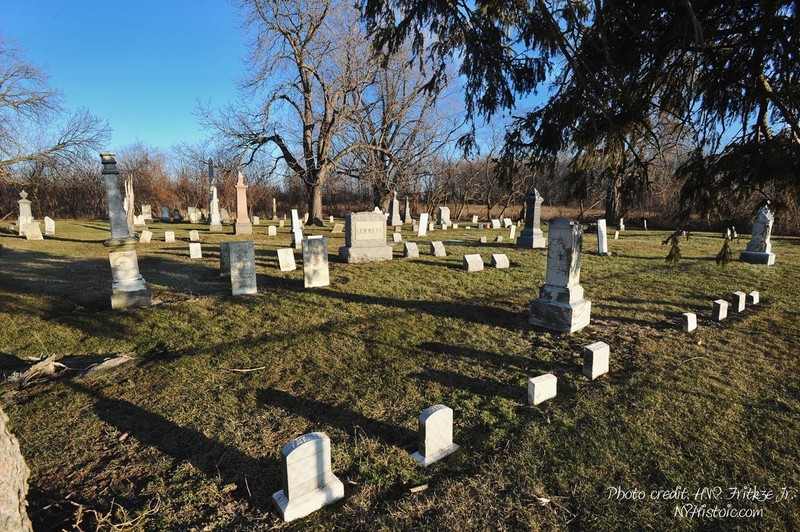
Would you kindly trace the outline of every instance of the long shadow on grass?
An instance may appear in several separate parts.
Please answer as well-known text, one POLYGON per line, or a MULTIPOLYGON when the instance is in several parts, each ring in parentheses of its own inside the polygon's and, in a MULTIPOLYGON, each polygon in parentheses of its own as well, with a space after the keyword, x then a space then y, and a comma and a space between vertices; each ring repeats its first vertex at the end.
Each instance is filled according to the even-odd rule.
POLYGON ((236 483, 237 487, 235 494, 241 498, 248 498, 244 478, 255 500, 260 506, 269 504, 270 490, 281 484, 280 464, 276 460, 263 458, 255 459, 239 450, 212 439, 193 429, 181 427, 160 415, 148 411, 127 401, 108 397, 75 381, 65 383, 77 392, 91 396, 95 401, 92 409, 100 419, 113 426, 121 433, 128 433, 143 445, 151 446, 178 461, 187 460, 210 478, 219 476, 224 484, 236 483))
POLYGON ((466 390, 475 395, 486 397, 494 397, 501 396, 513 401, 519 401, 525 398, 524 392, 516 383, 512 384, 503 383, 492 380, 467 377, 457 373, 435 370, 428 370, 413 375, 418 379, 425 381, 438 383, 448 388, 458 388, 466 390))
POLYGON ((568 371, 574 369, 572 365, 567 365, 553 361, 545 361, 532 358, 528 358, 506 355, 500 355, 486 351, 479 350, 463 346, 456 346, 435 342, 426 342, 419 345, 419 348, 447 355, 453 357, 489 362, 498 367, 503 367, 512 366, 525 371, 530 371, 532 370, 546 372, 561 371, 568 371))

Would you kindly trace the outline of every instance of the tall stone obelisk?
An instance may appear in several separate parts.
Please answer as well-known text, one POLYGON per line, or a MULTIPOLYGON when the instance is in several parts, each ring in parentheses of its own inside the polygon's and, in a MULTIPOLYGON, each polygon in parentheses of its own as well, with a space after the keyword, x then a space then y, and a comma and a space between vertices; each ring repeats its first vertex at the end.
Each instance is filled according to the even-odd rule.
POLYGON ((236 185, 237 215, 235 223, 235 234, 240 234, 247 235, 252 234, 252 224, 248 215, 247 196, 247 190, 248 186, 244 184, 244 176, 240 171, 238 174, 238 180, 236 185))
POLYGON ((530 248, 534 249, 546 247, 546 242, 540 226, 541 206, 543 202, 543 198, 534 187, 525 198, 525 225, 516 242, 517 247, 530 248))
POLYGON ((117 309, 148 306, 152 305, 152 296, 150 291, 139 271, 138 260, 135 248, 137 240, 131 233, 127 221, 119 186, 118 172, 116 167, 115 154, 111 153, 101 153, 102 171, 106 193, 111 231, 111 238, 103 244, 110 249, 109 257, 112 273, 112 294, 111 301, 113 309, 117 309))

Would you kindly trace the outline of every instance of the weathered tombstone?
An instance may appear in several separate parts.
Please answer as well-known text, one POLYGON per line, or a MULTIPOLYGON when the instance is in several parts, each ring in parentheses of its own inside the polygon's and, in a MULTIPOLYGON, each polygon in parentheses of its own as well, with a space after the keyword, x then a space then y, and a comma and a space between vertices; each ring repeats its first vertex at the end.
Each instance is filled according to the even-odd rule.
POLYGON ((253 226, 248 215, 247 192, 248 186, 244 184, 244 177, 242 172, 238 172, 238 178, 236 186, 236 201, 237 215, 235 225, 235 234, 249 235, 252 234, 253 226))
POLYGON ((514 225, 513 224, 510 228, 509 236, 508 238, 513 241, 516 237, 516 231, 517 227, 514 225))
POLYGON ((619 236, 619 232, 620 231, 616 230, 615 229, 614 240, 618 240, 619 236))
POLYGON ((217 194, 217 190, 216 186, 211 186, 210 189, 210 226, 209 228, 211 232, 222 232, 221 215, 219 205, 219 200, 217 194))
POLYGON ((258 216, 253 216, 252 219, 252 224, 253 226, 260 225, 260 217, 258 216))
POLYGON ((201 213, 200 209, 196 207, 187 207, 187 214, 190 223, 195 224, 200 223, 201 213))
POLYGON ((394 243, 401 243, 402 241, 402 237, 401 233, 398 233, 396 232, 392 234, 392 239, 394 243))
POLYGON ((463 268, 468 272, 472 272, 483 271, 484 265, 482 258, 479 254, 467 254, 463 256, 463 268))
POLYGON ((189 237, 191 242, 198 242, 200 241, 200 237, 199 232, 198 230, 190 230, 189 233, 189 237))
POLYGON ((333 224, 335 223, 335 219, 333 215, 330 215, 329 218, 329 224, 333 224))
POLYGON ((722 321, 727 318, 728 310, 729 305, 727 301, 721 299, 713 301, 712 306, 712 319, 715 321, 722 321))
POLYGON ((198 242, 191 242, 189 245, 190 259, 202 259, 202 253, 201 244, 198 242))
POLYGON ((425 212, 420 214, 417 236, 420 237, 427 235, 428 225, 428 218, 429 216, 427 212, 425 212))
POLYGON ((555 375, 548 373, 528 380, 528 400, 529 404, 536 405, 556 397, 557 393, 557 379, 555 375))
POLYGON ((431 241, 430 244, 430 253, 435 257, 446 257, 446 252, 445 247, 441 241, 431 241))
POLYGON ((38 222, 26 223, 22 228, 27 240, 43 240, 43 236, 38 222))
POLYGON ((33 223, 34 219, 31 210, 31 201, 27 199, 28 194, 24 189, 19 194, 21 198, 18 202, 19 207, 18 230, 18 236, 25 236, 24 227, 28 224, 33 223))
POLYGON ((285 226, 285 219, 281 219, 280 221, 279 219, 279 226, 280 228, 284 228, 285 226))
POLYGON ((760 295, 758 291, 751 291, 747 296, 747 303, 751 305, 754 305, 759 304, 760 300, 760 295))
MULTIPOLYGON (((304 288, 321 287, 330 285, 329 275, 328 252, 328 246, 327 239, 323 237, 309 237, 302 241, 304 284, 304 288)), ((386 226, 382 226, 384 230, 386 226)))
POLYGON ((164 238, 165 243, 170 243, 175 242, 175 235, 174 231, 165 231, 164 238))
POLYGON ((609 372, 609 363, 610 347, 605 342, 599 341, 583 347, 583 374, 594 380, 601 375, 609 372))
POLYGON ((420 463, 426 467, 458 450, 459 446, 453 442, 453 410, 447 406, 439 404, 430 407, 423 411, 418 419, 419 450, 411 455, 420 463))
POLYGON ((406 242, 404 245, 404 257, 409 258, 419 258, 419 251, 417 243, 411 242, 406 242))
POLYGON ((695 313, 688 312, 682 314, 683 318, 683 328, 684 332, 690 332, 694 331, 697 327, 697 318, 695 313))
POLYGON ((516 242, 517 247, 536 249, 546 248, 546 242, 540 226, 541 222, 541 206, 543 202, 543 198, 534 187, 525 198, 525 224, 516 242))
POLYGON ((497 242, 501 242, 503 241, 503 237, 499 235, 495 237, 494 241, 497 242))
POLYGON ((292 271, 296 270, 296 266, 293 248, 282 248, 277 250, 277 256, 278 258, 280 271, 292 271))
POLYGON ((335 223, 333 228, 331 232, 333 233, 331 234, 339 234, 343 233, 344 229, 344 224, 336 223, 335 223))
POLYGON ((457 229, 459 228, 459 224, 455 223, 453 223, 452 226, 453 229, 457 229))
POLYGON ((503 254, 491 254, 491 266, 497 269, 504 269, 509 268, 510 264, 507 255, 503 254))
POLYGON ((342 499, 344 495, 343 483, 333 474, 331 467, 331 458, 330 439, 323 432, 314 432, 296 438, 282 448, 283 489, 272 494, 273 501, 284 521, 289 522, 304 517, 321 508, 342 499))
POLYGON ((404 218, 403 220, 404 224, 409 224, 413 222, 412 214, 411 213, 410 204, 408 196, 406 196, 405 201, 404 218))
POLYGON ((386 243, 386 223, 383 214, 372 212, 359 212, 346 215, 345 220, 345 246, 340 247, 338 251, 340 257, 347 263, 354 263, 392 260, 392 247, 386 243))
POLYGON ((169 207, 166 205, 162 205, 160 220, 162 222, 171 222, 172 220, 169 207))
POLYGON ((228 243, 231 285, 233 296, 252 294, 257 293, 257 283, 255 263, 255 250, 253 241, 233 241, 228 243))
POLYGON ((179 223, 184 221, 183 217, 181 214, 180 209, 174 207, 172 217, 172 222, 175 223, 179 223))
POLYGON ((479 230, 483 230, 484 228, 484 223, 480 222, 479 224, 478 222, 477 229, 479 230))
POLYGON ((269 225, 267 228, 267 235, 270 236, 277 236, 277 230, 276 226, 272 225, 269 225))
POLYGON ((54 235, 55 233, 55 221, 51 218, 49 216, 45 216, 44 220, 45 228, 45 234, 48 235, 54 235))
POLYGON ((402 219, 400 215, 400 208, 399 201, 397 198, 397 193, 395 190, 393 193, 393 198, 391 204, 391 214, 387 225, 394 227, 400 226, 403 224, 402 219))
POLYGON ((513 222, 511 218, 505 217, 507 218, 503 218, 502 222, 504 228, 508 228, 512 226, 513 224, 513 222))
POLYGON ((771 252, 771 241, 770 243, 771 232, 774 220, 774 214, 770 211, 768 202, 759 211, 754 221, 751 233, 751 237, 746 249, 740 253, 740 261, 755 264, 775 265, 775 254, 771 252))
POLYGON ((551 221, 548 234, 548 246, 546 280, 540 291, 540 297, 531 302, 529 323, 537 327, 570 333, 580 330, 590 323, 591 302, 583 298, 584 291, 580 284, 580 259, 583 233, 582 226, 576 221, 560 217, 551 221))
POLYGON ((146 223, 146 221, 143 215, 138 215, 134 217, 134 227, 140 228, 143 227, 147 228, 146 223))
POLYGON ((153 220, 152 213, 152 209, 151 205, 141 205, 141 214, 144 218, 147 222, 147 220, 151 221, 153 220))
POLYGON ((450 214, 450 209, 445 206, 439 206, 438 209, 438 224, 446 229, 447 226, 451 225, 450 214))
POLYGON ((479 218, 477 215, 473 215, 472 218, 472 223, 477 225, 479 218))
POLYGON ((597 229, 598 251, 598 256, 607 256, 611 254, 608 251, 607 237, 606 220, 604 219, 599 219, 597 222, 597 229))
POLYGON ((150 243, 152 238, 153 234, 151 231, 147 230, 141 232, 141 234, 139 238, 139 243, 146 244, 146 243, 150 243))
POLYGON ((621 218, 619 220, 619 231, 624 231, 625 229, 624 220, 625 219, 621 218))
POLYGON ((226 208, 221 208, 220 211, 220 218, 222 223, 229 224, 231 223, 231 220, 230 215, 226 208))
POLYGON ((744 311, 746 306, 746 300, 747 294, 741 291, 737 291, 732 293, 733 299, 732 311, 736 313, 740 313, 744 311))
POLYGON ((501 221, 498 219, 492 219, 491 222, 491 228, 494 229, 501 229, 501 221))
POLYGON ((478 239, 479 243, 487 243, 487 241, 488 241, 486 236, 483 236, 478 239))
POLYGON ((102 168, 111 232, 111 238, 103 244, 112 249, 109 254, 109 259, 112 272, 112 294, 111 299, 112 309, 152 306, 152 296, 150 291, 139 271, 138 260, 135 249, 136 239, 130 232, 123 206, 123 202, 119 187, 119 178, 116 166, 115 155, 111 153, 101 153, 102 168))
POLYGON ((0 473, 2 473, 0 485, 0 530, 11 532, 29 532, 34 529, 26 513, 29 470, 22 455, 18 441, 8 428, 8 417, 0 407, 0 473))
POLYGON ((219 277, 226 277, 230 276, 231 269, 230 264, 230 241, 224 241, 220 243, 220 270, 219 277))

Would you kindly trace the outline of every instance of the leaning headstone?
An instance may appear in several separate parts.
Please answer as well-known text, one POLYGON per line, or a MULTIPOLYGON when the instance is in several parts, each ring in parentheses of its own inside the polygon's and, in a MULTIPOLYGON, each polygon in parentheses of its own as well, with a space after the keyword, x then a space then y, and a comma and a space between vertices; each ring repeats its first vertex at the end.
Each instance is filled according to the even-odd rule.
POLYGON ((428 225, 428 218, 429 216, 427 212, 420 214, 417 236, 420 237, 427 235, 428 225))
POLYGON ((170 243, 175 242, 175 235, 174 231, 165 231, 165 234, 164 239, 165 243, 170 243))
POLYGON ((392 247, 386 243, 386 222, 383 214, 372 212, 359 212, 346 215, 345 220, 345 246, 340 247, 338 251, 340 257, 347 263, 355 263, 392 260, 392 247))
MULTIPOLYGON (((330 284, 329 275, 328 252, 328 246, 327 239, 323 237, 310 237, 302 241, 304 284, 305 288, 328 286, 330 284)), ((384 230, 386 226, 382 226, 384 230)))
POLYGON ((513 224, 513 222, 511 218, 506 217, 505 219, 504 217, 502 221, 504 229, 505 228, 510 228, 513 224))
POLYGON ((435 257, 445 257, 446 255, 445 247, 441 241, 432 241, 430 244, 430 253, 435 257))
POLYGON ((146 244, 146 243, 150 243, 153 235, 152 231, 146 230, 140 234, 139 239, 139 243, 146 244))
POLYGON ((555 218, 549 225, 548 240, 547 269, 545 283, 541 288, 539 298, 531 302, 529 323, 537 327, 570 333, 580 330, 590 323, 591 302, 583 298, 584 291, 580 284, 580 261, 583 231, 579 222, 565 218, 555 218))
POLYGON ((402 237, 401 233, 393 233, 392 235, 392 239, 394 243, 401 243, 402 241, 402 237))
POLYGON ((418 419, 419 450, 411 455, 420 463, 426 467, 458 450, 459 446, 453 442, 453 410, 447 406, 439 404, 430 407, 423 411, 418 419))
POLYGON ((751 237, 746 249, 740 253, 740 261, 755 264, 775 265, 775 254, 771 252, 771 243, 770 238, 775 215, 769 210, 769 202, 759 210, 759 211, 754 221, 751 233, 751 237))
POLYGON ((248 186, 244 184, 244 175, 239 171, 237 183, 235 186, 236 190, 236 202, 237 214, 235 224, 235 234, 250 235, 253 231, 253 225, 248 215, 247 190, 248 186))
POLYGON ((272 225, 269 225, 267 228, 267 235, 270 236, 277 236, 277 230, 276 226, 272 225))
POLYGON ((24 189, 19 194, 21 198, 18 202, 19 207, 18 230, 18 236, 25 236, 24 228, 27 224, 31 224, 34 221, 31 210, 31 201, 27 199, 28 194, 24 189))
POLYGON ((501 229, 501 221, 498 219, 492 219, 491 222, 491 228, 494 229, 501 229))
POLYGON ((217 190, 216 186, 209 186, 210 194, 209 198, 210 206, 210 219, 209 221, 210 225, 209 230, 212 232, 222 232, 221 218, 221 214, 219 206, 219 200, 217 194, 217 190))
POLYGON ((534 187, 525 198, 525 224, 516 242, 517 247, 536 249, 546 248, 546 242, 540 226, 541 222, 541 206, 543 202, 543 198, 534 187))
POLYGON ((151 205, 141 205, 141 214, 144 218, 146 220, 153 221, 152 213, 152 209, 151 205))
POLYGON ((737 291, 732 293, 733 299, 732 311, 736 313, 740 313, 744 311, 746 306, 746 300, 747 294, 741 291, 737 291))
POLYGON ((472 218, 472 223, 477 225, 479 218, 477 215, 473 215, 472 218))
POLYGON ((327 435, 321 432, 315 432, 302 435, 281 448, 283 488, 272 495, 272 499, 284 521, 289 522, 306 516, 321 508, 344 498, 344 488, 342 483, 333 473, 331 467, 331 457, 330 440, 327 435))
POLYGON ((484 264, 482 259, 479 254, 468 254, 463 256, 463 267, 467 272, 471 272, 482 271, 484 268, 484 264))
POLYGON ((282 248, 277 250, 277 256, 278 258, 280 271, 292 271, 296 270, 296 266, 293 248, 282 248))
POLYGON ((336 223, 335 223, 332 230, 332 234, 338 234, 343 233, 344 229, 344 224, 336 223))
POLYGON ((220 270, 219 277, 225 277, 230 276, 231 269, 230 264, 230 241, 225 241, 220 243, 220 270))
POLYGON ((47 216, 46 215, 44 219, 45 229, 45 234, 48 235, 54 235, 55 233, 55 221, 51 218, 47 216))
POLYGON ((438 207, 439 215, 438 220, 438 224, 445 227, 451 225, 450 214, 450 209, 445 206, 438 207))
POLYGON ((406 242, 404 245, 404 257, 409 258, 419 258, 419 251, 417 243, 413 242, 406 242))
POLYGON ((510 264, 507 255, 503 254, 491 254, 491 266, 497 269, 504 269, 509 268, 510 264))
POLYGON ((727 318, 728 310, 729 305, 727 301, 721 299, 713 301, 712 306, 712 319, 715 321, 722 321, 727 318))
POLYGON ((252 294, 257 293, 257 283, 255 261, 254 241, 234 241, 228 243, 229 253, 230 275, 233 296, 252 294))
POLYGON ((8 428, 8 417, 0 408, 0 471, 2 475, 0 485, 0 530, 12 532, 29 532, 33 530, 26 511, 27 502, 28 480, 30 472, 21 453, 19 442, 8 428))
POLYGON ((169 207, 166 205, 162 205, 160 220, 162 222, 171 222, 172 220, 169 207))
POLYGON ((510 228, 509 239, 513 241, 516 237, 516 231, 517 227, 514 225, 513 224, 510 228))
POLYGON ((597 229, 598 251, 598 255, 603 256, 609 256, 607 239, 606 220, 604 219, 599 219, 597 222, 597 229))
POLYGON ((605 342, 599 341, 583 347, 583 374, 594 380, 601 375, 609 372, 609 363, 610 347, 605 342))
POLYGON ((620 231, 616 230, 615 229, 614 240, 618 240, 619 236, 619 232, 620 231))
POLYGON ((548 400, 555 398, 557 394, 557 379, 555 375, 547 373, 528 380, 528 400, 529 404, 536 405, 548 400))
POLYGON ((688 312, 682 314, 683 318, 683 328, 684 332, 690 332, 694 331, 697 327, 697 318, 695 313, 688 312))
POLYGON ((202 253, 201 244, 198 242, 191 242, 189 245, 190 259, 202 259, 202 253))
POLYGON ((759 304, 760 300, 760 295, 758 291, 751 291, 747 296, 747 303, 750 305, 755 305, 759 304))
POLYGON ((34 222, 25 224, 22 228, 27 240, 43 240, 43 236, 38 222, 34 222))
POLYGON ((402 219, 400 215, 400 206, 396 190, 393 193, 393 198, 391 204, 391 214, 389 220, 388 225, 394 227, 401 226, 403 223, 402 219))
POLYGON ((200 240, 199 230, 191 230, 189 233, 190 242, 199 242, 200 240))

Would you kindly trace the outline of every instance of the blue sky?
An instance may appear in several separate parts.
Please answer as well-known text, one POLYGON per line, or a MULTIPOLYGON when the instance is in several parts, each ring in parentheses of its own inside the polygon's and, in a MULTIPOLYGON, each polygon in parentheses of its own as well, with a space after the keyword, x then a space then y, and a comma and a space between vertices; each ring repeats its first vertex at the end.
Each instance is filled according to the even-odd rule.
POLYGON ((199 100, 218 107, 236 99, 235 79, 244 73, 247 53, 245 32, 240 30, 237 10, 227 0, 145 0, 124 2, 88 0, 61 1, 55 0, 0 0, 0 39, 15 43, 28 61, 40 67, 49 75, 51 87, 62 90, 68 108, 84 107, 110 123, 113 137, 108 149, 115 150, 140 140, 149 145, 164 148, 183 142, 194 143, 206 136, 193 113, 199 100))

